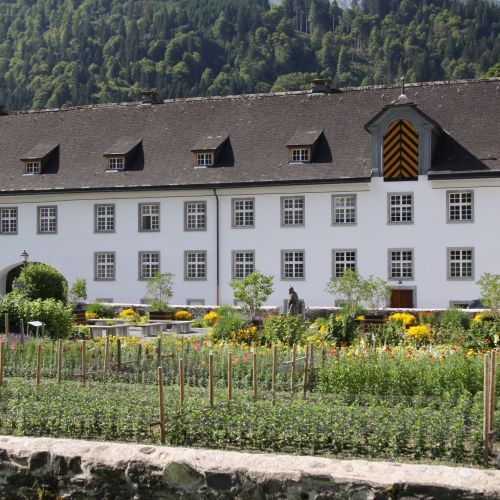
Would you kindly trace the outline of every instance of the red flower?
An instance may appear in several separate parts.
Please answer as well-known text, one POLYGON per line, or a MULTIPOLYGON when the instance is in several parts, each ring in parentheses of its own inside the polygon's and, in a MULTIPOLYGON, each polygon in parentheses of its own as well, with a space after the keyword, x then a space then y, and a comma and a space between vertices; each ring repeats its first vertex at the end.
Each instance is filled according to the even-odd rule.
POLYGON ((193 348, 196 350, 199 350, 201 347, 201 343, 198 341, 193 344, 193 348))
POLYGON ((484 343, 488 344, 492 342, 491 341, 489 338, 486 338, 484 341, 484 343))

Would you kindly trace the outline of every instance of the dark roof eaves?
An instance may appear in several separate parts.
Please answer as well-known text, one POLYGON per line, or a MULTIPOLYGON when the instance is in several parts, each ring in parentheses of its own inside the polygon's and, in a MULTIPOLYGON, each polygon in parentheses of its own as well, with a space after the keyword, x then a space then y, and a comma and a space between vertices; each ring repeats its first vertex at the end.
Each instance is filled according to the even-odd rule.
POLYGON ((144 191, 152 191, 173 190, 178 191, 187 190, 224 189, 254 187, 281 186, 312 185, 360 183, 371 182, 371 176, 361 177, 330 179, 287 180, 281 181, 232 182, 224 183, 172 185, 139 186, 119 187, 107 187, 77 188, 10 190, 0 190, 0 196, 28 195, 70 193, 109 192, 144 191))
POLYGON ((463 179, 486 178, 495 178, 500 177, 500 169, 495 171, 480 171, 458 172, 448 172, 444 173, 434 172, 428 171, 428 180, 451 179, 463 179))

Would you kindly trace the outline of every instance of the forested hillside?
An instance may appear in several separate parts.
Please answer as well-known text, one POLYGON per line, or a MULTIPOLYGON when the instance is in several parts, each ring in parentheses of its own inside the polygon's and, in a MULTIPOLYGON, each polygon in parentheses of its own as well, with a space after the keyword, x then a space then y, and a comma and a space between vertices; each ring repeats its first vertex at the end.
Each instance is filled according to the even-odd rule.
POLYGON ((281 0, 270 5, 268 0, 2 0, 0 4, 0 101, 8 110, 62 106, 137 99, 141 88, 156 88, 160 98, 183 96, 216 95, 306 89, 313 76, 320 75, 331 78, 335 86, 392 83, 403 74, 411 81, 420 81, 478 77, 487 74, 500 74, 500 4, 484 0, 353 0, 350 7, 340 8, 344 3, 326 0, 281 0))

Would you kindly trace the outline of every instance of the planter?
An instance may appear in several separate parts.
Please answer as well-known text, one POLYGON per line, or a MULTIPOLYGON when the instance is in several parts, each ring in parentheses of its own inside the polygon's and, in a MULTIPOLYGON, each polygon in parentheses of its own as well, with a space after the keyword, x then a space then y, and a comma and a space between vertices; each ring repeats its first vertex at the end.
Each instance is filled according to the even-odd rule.
POLYGON ((84 324, 86 323, 85 308, 84 308, 77 307, 73 309, 73 320, 75 324, 84 324))
POLYGON ((149 315, 150 321, 158 321, 173 320, 174 316, 174 312, 157 311, 153 311, 155 312, 150 312, 149 315))

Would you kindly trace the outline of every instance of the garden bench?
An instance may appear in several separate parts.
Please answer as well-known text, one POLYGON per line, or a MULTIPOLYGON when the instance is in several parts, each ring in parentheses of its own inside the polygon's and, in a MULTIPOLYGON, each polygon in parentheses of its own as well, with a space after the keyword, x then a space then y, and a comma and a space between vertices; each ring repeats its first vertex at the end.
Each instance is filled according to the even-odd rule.
POLYGON ((129 325, 86 325, 86 327, 90 329, 92 338, 99 337, 107 337, 108 335, 123 336, 128 336, 128 331, 129 325))
POLYGON ((189 320, 172 320, 168 322, 167 321, 167 325, 170 325, 171 327, 172 332, 180 334, 185 333, 189 333, 191 330, 191 325, 193 321, 189 320))
POLYGON ((151 337, 155 336, 159 333, 161 333, 162 327, 162 323, 158 322, 151 323, 127 325, 129 335, 131 336, 132 330, 140 330, 137 336, 144 337, 151 337))

